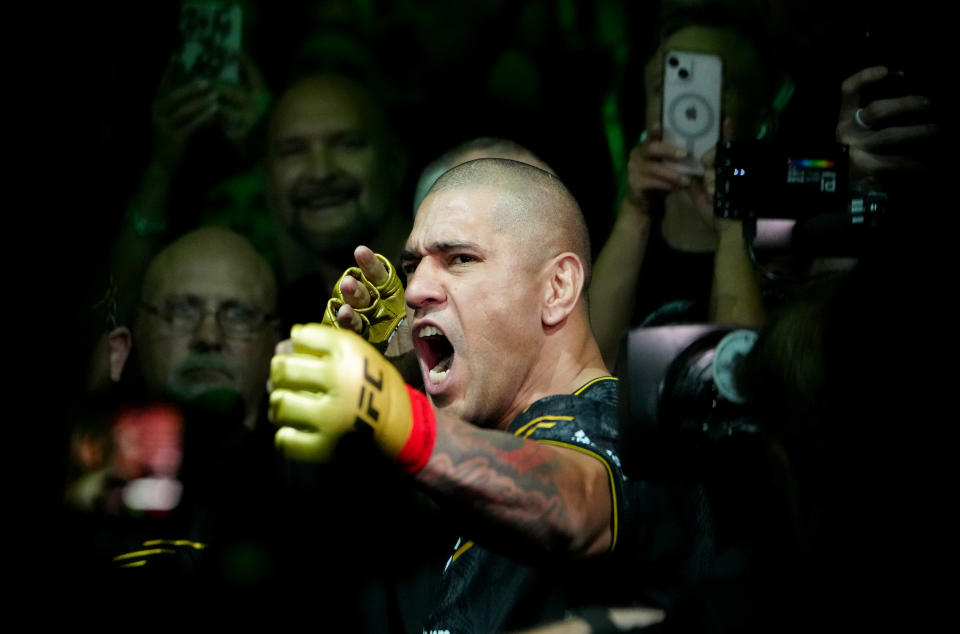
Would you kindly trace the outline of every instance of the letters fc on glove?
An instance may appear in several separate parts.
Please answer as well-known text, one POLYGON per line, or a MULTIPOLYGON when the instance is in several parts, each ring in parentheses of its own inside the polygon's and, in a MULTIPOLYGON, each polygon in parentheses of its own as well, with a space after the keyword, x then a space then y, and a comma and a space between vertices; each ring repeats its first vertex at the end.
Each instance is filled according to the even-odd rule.
POLYGON ((293 459, 320 462, 329 460, 342 435, 355 430, 371 432, 375 443, 406 472, 416 472, 425 465, 432 451, 436 432, 435 417, 427 397, 404 383, 398 371, 375 349, 354 332, 315 324, 293 326, 291 334, 294 353, 275 355, 272 360, 270 378, 273 388, 270 398, 270 420, 280 427, 275 436, 276 445, 293 459))

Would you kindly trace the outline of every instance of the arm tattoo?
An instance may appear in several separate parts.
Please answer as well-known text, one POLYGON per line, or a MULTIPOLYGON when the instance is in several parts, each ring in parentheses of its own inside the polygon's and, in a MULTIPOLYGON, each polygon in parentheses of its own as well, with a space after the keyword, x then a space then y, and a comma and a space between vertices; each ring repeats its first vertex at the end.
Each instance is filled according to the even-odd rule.
POLYGON ((590 500, 586 499, 582 470, 553 447, 517 437, 501 431, 482 429, 457 421, 445 420, 439 415, 436 444, 428 464, 417 477, 443 505, 470 520, 466 525, 476 537, 495 547, 529 557, 532 547, 535 552, 568 551, 580 536, 577 522, 590 500))

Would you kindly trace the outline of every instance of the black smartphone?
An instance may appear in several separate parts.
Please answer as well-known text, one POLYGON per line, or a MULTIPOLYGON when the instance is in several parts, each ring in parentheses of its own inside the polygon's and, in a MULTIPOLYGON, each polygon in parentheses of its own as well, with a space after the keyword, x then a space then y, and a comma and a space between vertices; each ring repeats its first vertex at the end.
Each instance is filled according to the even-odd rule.
POLYGON ((239 4, 224 2, 185 2, 181 7, 179 18, 179 34, 180 44, 178 53, 179 71, 183 82, 199 78, 233 84, 240 84, 240 71, 238 55, 241 49, 242 35, 242 10, 239 4))
POLYGON ((889 73, 882 79, 863 88, 860 92, 860 107, 865 107, 874 102, 882 100, 922 94, 910 79, 910 74, 907 68, 906 55, 901 49, 901 44, 884 29, 879 26, 874 25, 865 27, 860 36, 861 44, 859 48, 858 65, 854 72, 875 66, 885 66, 889 73))

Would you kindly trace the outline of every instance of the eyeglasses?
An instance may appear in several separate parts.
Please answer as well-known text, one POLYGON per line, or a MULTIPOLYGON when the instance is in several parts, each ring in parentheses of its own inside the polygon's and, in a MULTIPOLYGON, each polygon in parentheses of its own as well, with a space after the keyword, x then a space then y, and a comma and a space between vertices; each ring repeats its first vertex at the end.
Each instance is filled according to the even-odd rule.
POLYGON ((169 300, 162 308, 141 301, 140 305, 143 309, 168 323, 172 331, 178 334, 193 333, 207 315, 214 314, 217 322, 225 336, 235 338, 249 337, 257 333, 266 324, 277 319, 277 315, 264 312, 237 301, 227 301, 219 305, 215 311, 207 310, 202 300, 196 297, 182 297, 169 300))

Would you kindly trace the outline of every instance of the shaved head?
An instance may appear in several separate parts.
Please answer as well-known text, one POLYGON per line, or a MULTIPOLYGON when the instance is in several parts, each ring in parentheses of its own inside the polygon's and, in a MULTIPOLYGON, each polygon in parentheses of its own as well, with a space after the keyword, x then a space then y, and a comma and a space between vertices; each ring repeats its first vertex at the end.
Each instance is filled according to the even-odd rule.
POLYGON ((519 161, 496 158, 483 158, 461 164, 444 173, 434 184, 427 197, 453 189, 494 188, 499 192, 498 208, 500 225, 514 234, 521 243, 531 253, 538 253, 544 260, 564 252, 572 252, 579 258, 584 268, 585 281, 584 290, 589 286, 591 267, 589 234, 582 212, 572 194, 554 174, 519 161))
POLYGON ((250 289, 256 289, 258 304, 269 310, 274 310, 276 303, 276 286, 273 271, 267 262, 245 238, 229 230, 216 227, 207 227, 186 234, 166 247, 152 260, 145 275, 141 296, 144 301, 151 302, 164 287, 181 283, 177 276, 187 275, 182 271, 188 263, 195 263, 213 275, 215 268, 233 268, 236 275, 242 275, 244 284, 250 289))
POLYGON ((513 160, 483 158, 458 165, 439 178, 419 208, 400 263, 408 277, 405 298, 424 384, 436 407, 482 427, 502 427, 540 395, 566 392, 578 387, 570 377, 581 372, 580 362, 600 357, 589 328, 585 292, 590 260, 590 247, 585 223, 576 201, 559 179, 544 170, 513 160))
POLYGON ((460 144, 449 150, 427 165, 423 170, 416 186, 414 202, 414 214, 431 187, 441 175, 453 167, 469 161, 484 158, 499 158, 515 160, 537 167, 550 173, 556 175, 555 171, 545 162, 527 148, 509 139, 496 137, 478 137, 460 144))

